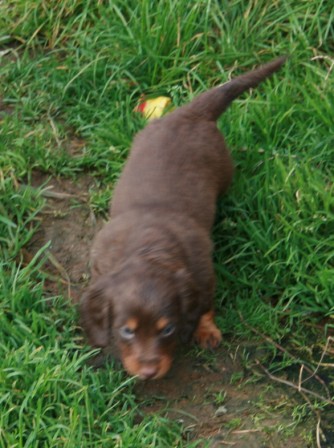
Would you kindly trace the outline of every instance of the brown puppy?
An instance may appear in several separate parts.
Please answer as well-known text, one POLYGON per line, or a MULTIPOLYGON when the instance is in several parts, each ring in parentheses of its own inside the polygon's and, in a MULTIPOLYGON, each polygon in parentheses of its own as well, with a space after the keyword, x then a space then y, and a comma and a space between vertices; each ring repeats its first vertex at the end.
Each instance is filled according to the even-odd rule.
POLYGON ((212 252, 210 233, 214 218, 217 197, 227 189, 233 177, 233 165, 222 135, 216 127, 216 120, 235 98, 249 88, 254 87, 281 67, 286 58, 279 58, 225 84, 200 95, 189 104, 151 123, 135 137, 131 153, 114 192, 110 213, 110 220, 98 234, 93 244, 91 255, 92 276, 90 285, 81 300, 82 323, 91 345, 97 347, 107 347, 113 337, 120 352, 121 360, 127 372, 143 379, 163 377, 170 368, 177 338, 186 341, 193 337, 201 346, 215 348, 221 340, 221 334, 213 319, 214 272, 211 258, 212 252))

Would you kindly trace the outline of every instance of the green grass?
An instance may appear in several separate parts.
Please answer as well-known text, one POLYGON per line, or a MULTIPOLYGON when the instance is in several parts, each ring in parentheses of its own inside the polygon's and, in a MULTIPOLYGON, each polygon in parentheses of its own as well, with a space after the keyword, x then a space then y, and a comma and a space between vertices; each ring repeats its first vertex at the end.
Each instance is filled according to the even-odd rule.
POLYGON ((44 204, 40 191, 29 187, 34 170, 75 180, 77 175, 88 173, 97 179, 98 188, 90 192, 90 204, 94 211, 105 214, 113 185, 120 173, 133 136, 145 123, 131 112, 141 93, 171 96, 175 105, 183 104, 197 93, 277 55, 288 54, 291 58, 282 70, 258 89, 236 101, 219 123, 233 152, 237 168, 234 184, 228 196, 221 201, 214 231, 216 245, 215 258, 218 279, 217 300, 219 322, 226 333, 245 335, 247 331, 239 318, 239 312, 252 325, 278 340, 293 331, 303 334, 303 322, 314 314, 329 316, 334 310, 334 197, 333 193, 334 111, 333 53, 334 45, 333 9, 329 2, 304 0, 252 1, 119 0, 115 1, 66 0, 62 2, 11 0, 0 4, 0 98, 7 112, 0 111, 0 233, 1 255, 0 278, 0 447, 111 447, 179 447, 192 445, 182 439, 180 427, 159 417, 138 419, 138 408, 130 381, 114 368, 95 372, 85 365, 90 354, 83 349, 75 311, 63 297, 49 297, 43 290, 44 278, 39 269, 44 263, 43 249, 28 265, 23 265, 20 254, 38 227, 37 216, 44 204), (86 142, 78 154, 68 151, 74 137, 86 142))

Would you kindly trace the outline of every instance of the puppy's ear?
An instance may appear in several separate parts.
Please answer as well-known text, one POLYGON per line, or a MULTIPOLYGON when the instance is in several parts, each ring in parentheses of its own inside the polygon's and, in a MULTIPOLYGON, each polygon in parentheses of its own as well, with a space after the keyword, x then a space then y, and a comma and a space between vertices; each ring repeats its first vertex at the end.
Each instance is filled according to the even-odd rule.
POLYGON ((182 267, 175 271, 175 277, 178 290, 182 300, 182 312, 187 313, 189 310, 189 308, 193 308, 198 300, 198 292, 193 279, 191 275, 186 268, 182 267))
POLYGON ((189 342, 195 330, 201 312, 200 295, 198 290, 192 277, 185 268, 182 268, 177 271, 175 275, 177 283, 181 301, 182 324, 181 341, 187 343, 189 342))
POLYGON ((81 299, 79 308, 81 320, 81 324, 87 336, 89 344, 95 347, 105 347, 109 344, 111 331, 112 319, 112 302, 111 298, 107 293, 108 287, 110 284, 110 280, 103 279, 98 280, 86 290, 81 299))

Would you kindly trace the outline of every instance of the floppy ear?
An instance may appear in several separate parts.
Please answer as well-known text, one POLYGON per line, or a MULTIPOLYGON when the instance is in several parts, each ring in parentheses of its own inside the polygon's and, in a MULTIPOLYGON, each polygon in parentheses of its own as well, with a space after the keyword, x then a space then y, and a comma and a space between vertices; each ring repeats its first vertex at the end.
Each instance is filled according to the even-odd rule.
POLYGON ((110 339, 112 320, 112 307, 111 298, 107 294, 107 288, 110 283, 110 279, 99 279, 85 291, 81 299, 79 308, 81 319, 81 324, 87 336, 89 344, 95 347, 105 347, 110 344, 110 339))
POLYGON ((186 343, 189 342, 196 328, 201 312, 200 294, 198 289, 196 286, 194 281, 189 273, 185 268, 180 268, 175 274, 181 301, 182 325, 181 341, 186 343))

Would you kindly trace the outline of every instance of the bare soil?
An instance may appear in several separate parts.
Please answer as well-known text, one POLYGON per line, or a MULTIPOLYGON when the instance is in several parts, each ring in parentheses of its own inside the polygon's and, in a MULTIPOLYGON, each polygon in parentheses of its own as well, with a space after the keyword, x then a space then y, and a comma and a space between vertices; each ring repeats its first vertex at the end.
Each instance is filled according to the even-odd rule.
POLYGON ((29 258, 43 246, 50 243, 47 253, 48 260, 45 267, 48 273, 47 287, 49 292, 67 294, 76 304, 79 299, 80 294, 89 277, 89 253, 92 240, 95 234, 103 224, 102 218, 97 219, 90 209, 87 201, 89 188, 94 184, 94 180, 87 176, 78 178, 75 182, 71 180, 62 178, 51 178, 36 171, 31 185, 36 187, 42 185, 44 189, 43 195, 47 198, 46 205, 39 217, 40 226, 29 245, 27 257, 29 258))
MULTIPOLYGON (((198 349, 183 350, 177 355, 174 366, 166 378, 151 382, 138 382, 134 389, 143 414, 158 414, 166 416, 182 425, 184 438, 191 441, 203 438, 208 442, 199 446, 208 446, 212 448, 231 446, 238 448, 280 447, 297 448, 334 446, 332 429, 328 419, 328 424, 323 423, 323 431, 317 435, 321 438, 321 445, 316 444, 317 424, 316 416, 311 412, 296 425, 292 415, 296 406, 306 403, 295 390, 271 380, 258 370, 246 368, 245 358, 248 357, 247 366, 259 355, 257 342, 225 340, 221 347, 212 354, 198 349), (312 441, 308 440, 312 433, 312 441)), ((89 277, 89 251, 93 237, 103 223, 101 219, 96 219, 88 205, 88 191, 95 181, 87 176, 83 176, 74 182, 70 180, 49 178, 37 172, 32 183, 36 186, 45 185, 46 189, 47 203, 39 217, 40 227, 27 250, 25 256, 30 258, 39 249, 49 242, 48 261, 45 267, 49 279, 46 285, 46 294, 62 293, 69 296, 76 303, 89 277)))

